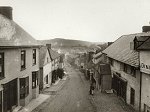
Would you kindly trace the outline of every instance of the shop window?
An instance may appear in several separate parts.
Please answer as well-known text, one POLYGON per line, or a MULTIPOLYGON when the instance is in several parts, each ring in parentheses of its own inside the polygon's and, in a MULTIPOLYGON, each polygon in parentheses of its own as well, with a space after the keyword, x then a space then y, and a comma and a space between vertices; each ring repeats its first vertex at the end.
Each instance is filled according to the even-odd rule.
POLYGON ((33 49, 33 65, 37 64, 36 63, 36 49, 33 49))
POLYGON ((0 53, 0 78, 3 78, 4 76, 4 53, 0 53))
POLYGON ((24 99, 27 95, 28 97, 29 91, 29 77, 25 77, 27 78, 20 78, 20 99, 24 99))
POLYGON ((130 96, 130 104, 133 105, 134 105, 135 101, 134 103, 135 97, 135 91, 132 87, 131 89, 130 96))
POLYGON ((25 69, 26 65, 26 54, 25 50, 22 50, 21 53, 21 70, 25 69))
POLYGON ((34 72, 32 72, 32 89, 36 88, 38 85, 38 72, 36 71, 34 72))

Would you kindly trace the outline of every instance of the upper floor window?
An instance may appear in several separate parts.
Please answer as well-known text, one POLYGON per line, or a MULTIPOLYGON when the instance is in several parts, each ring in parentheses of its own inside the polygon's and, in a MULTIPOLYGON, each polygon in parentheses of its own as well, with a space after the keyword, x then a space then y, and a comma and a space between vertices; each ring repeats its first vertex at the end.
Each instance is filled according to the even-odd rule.
POLYGON ((36 49, 33 49, 33 65, 37 64, 36 63, 36 49))
POLYGON ((128 65, 124 64, 124 72, 128 73, 127 72, 127 66, 128 65))
POLYGON ((126 72, 126 73, 135 77, 136 77, 136 68, 132 66, 125 64, 124 65, 124 72, 126 72))
POLYGON ((4 77, 4 53, 0 53, 0 78, 4 77))
POLYGON ((25 69, 26 65, 26 54, 25 50, 22 50, 21 53, 21 70, 24 69, 25 69))
POLYGON ((136 68, 135 67, 131 67, 131 75, 135 77, 136 77, 136 68))
POLYGON ((20 78, 20 99, 24 99, 27 95, 28 97, 29 91, 29 76, 25 78, 20 78))
POLYGON ((109 62, 111 66, 114 66, 114 60, 111 58, 109 58, 109 62))

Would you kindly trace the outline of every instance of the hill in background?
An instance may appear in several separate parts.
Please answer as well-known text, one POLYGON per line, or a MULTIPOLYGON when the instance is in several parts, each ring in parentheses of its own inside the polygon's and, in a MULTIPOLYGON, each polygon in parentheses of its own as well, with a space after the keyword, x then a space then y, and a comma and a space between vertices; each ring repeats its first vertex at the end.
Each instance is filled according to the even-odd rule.
POLYGON ((56 48, 59 47, 88 47, 93 46, 94 47, 96 45, 101 44, 103 43, 97 43, 85 41, 77 40, 66 39, 58 38, 54 38, 56 39, 45 40, 41 40, 39 41, 43 44, 52 44, 52 47, 56 48))

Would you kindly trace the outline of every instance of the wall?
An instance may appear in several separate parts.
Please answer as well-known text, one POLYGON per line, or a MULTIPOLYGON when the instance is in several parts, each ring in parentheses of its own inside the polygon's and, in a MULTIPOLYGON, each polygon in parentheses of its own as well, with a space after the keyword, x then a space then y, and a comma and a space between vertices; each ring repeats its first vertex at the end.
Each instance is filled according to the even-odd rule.
MULTIPOLYGON (((21 78, 29 76, 29 94, 27 98, 26 104, 29 103, 29 102, 32 98, 32 71, 39 71, 39 51, 37 47, 36 51, 36 55, 37 57, 36 61, 36 65, 33 66, 32 63, 32 49, 30 48, 24 48, 20 49, 11 49, 1 50, 1 52, 4 52, 4 58, 5 62, 4 60, 5 71, 4 69, 5 73, 5 78, 2 80, 0 80, 0 84, 4 84, 16 78, 21 78), (26 50, 26 68, 25 70, 21 70, 21 50, 26 50)), ((18 99, 20 99, 19 96, 20 96, 20 92, 19 87, 20 89, 19 80, 18 83, 18 99)), ((18 104, 19 105, 20 105, 19 101, 18 104)))
POLYGON ((139 104, 140 94, 140 70, 136 70, 136 77, 134 77, 130 74, 125 73, 121 68, 120 65, 123 65, 118 61, 114 61, 114 65, 112 67, 111 65, 111 70, 117 72, 121 74, 121 77, 125 79, 126 81, 127 79, 127 91, 126 96, 127 96, 126 100, 129 105, 130 105, 130 94, 131 86, 135 91, 135 105, 132 107, 136 110, 140 109, 139 108, 139 104))
POLYGON ((49 52, 47 51, 45 58, 43 69, 43 88, 47 88, 45 87, 50 86, 51 82, 51 78, 52 78, 51 74, 52 70, 52 62, 49 55, 49 52), (48 84, 46 84, 45 78, 48 74, 48 84), (48 57, 48 61, 47 63, 47 59, 48 57))
POLYGON ((142 73, 142 89, 141 102, 141 109, 143 112, 144 108, 144 104, 145 104, 150 107, 150 88, 149 90, 150 86, 150 75, 145 73, 142 73))
POLYGON ((150 101, 149 103, 150 99, 150 67, 149 69, 150 62, 150 58, 149 60, 150 55, 150 51, 140 51, 140 66, 141 64, 140 69, 142 73, 142 88, 141 92, 142 90, 141 99, 141 110, 144 111, 144 104, 145 104, 150 107, 150 101))

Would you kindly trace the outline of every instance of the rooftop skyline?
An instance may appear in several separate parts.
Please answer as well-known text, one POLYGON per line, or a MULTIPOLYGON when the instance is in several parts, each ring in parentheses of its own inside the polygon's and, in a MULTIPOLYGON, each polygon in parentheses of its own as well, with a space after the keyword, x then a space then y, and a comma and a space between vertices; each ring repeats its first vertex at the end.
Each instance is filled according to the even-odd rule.
POLYGON ((150 0, 116 0, 114 1, 106 0, 52 0, 1 0, 0 2, 1 6, 11 6, 13 9, 13 20, 21 26, 35 38, 39 40, 45 39, 60 38, 65 38, 72 39, 89 41, 94 42, 101 42, 114 41, 118 38, 123 35, 142 32, 142 25, 149 25, 150 19, 150 0))

